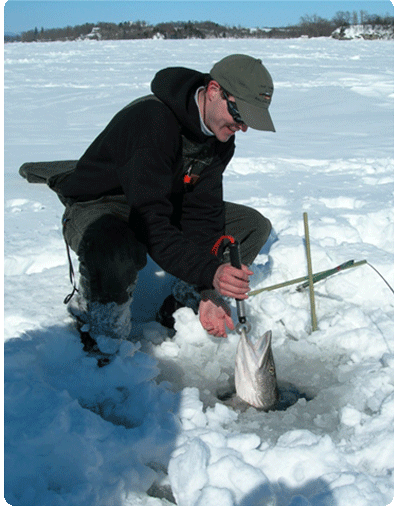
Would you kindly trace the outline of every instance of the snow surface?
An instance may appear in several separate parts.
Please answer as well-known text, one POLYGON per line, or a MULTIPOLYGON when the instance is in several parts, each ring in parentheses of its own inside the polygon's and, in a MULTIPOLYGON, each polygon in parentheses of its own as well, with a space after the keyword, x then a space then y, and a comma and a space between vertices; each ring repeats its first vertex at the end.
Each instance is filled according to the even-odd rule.
POLYGON ((307 394, 285 410, 266 413, 250 409, 240 415, 217 398, 232 388, 235 350, 239 337, 234 331, 221 341, 207 335, 192 310, 184 308, 176 312, 177 332, 173 339, 154 320, 155 310, 169 292, 171 278, 151 261, 142 273, 132 309, 136 342, 124 342, 114 362, 101 370, 82 350, 78 336, 62 302, 70 288, 66 255, 60 222, 64 207, 46 186, 28 184, 18 174, 19 165, 27 161, 77 159, 115 113, 134 98, 148 93, 150 80, 161 67, 180 65, 207 72, 215 61, 231 53, 246 53, 262 58, 274 79, 276 89, 270 109, 277 133, 250 132, 238 135, 236 157, 225 173, 225 198, 255 207, 273 221, 273 236, 255 261, 252 290, 307 275, 302 212, 308 212, 314 273, 350 260, 367 260, 394 286, 393 223, 393 102, 394 96, 393 41, 338 41, 320 38, 288 40, 90 41, 5 45, 5 347, 5 499, 12 505, 169 505, 175 501, 180 505, 386 505, 393 499, 393 375, 394 303, 392 291, 369 265, 347 270, 315 285, 318 330, 310 334, 309 296, 291 286, 252 297, 245 303, 255 336, 272 329, 275 360, 280 387, 307 394))

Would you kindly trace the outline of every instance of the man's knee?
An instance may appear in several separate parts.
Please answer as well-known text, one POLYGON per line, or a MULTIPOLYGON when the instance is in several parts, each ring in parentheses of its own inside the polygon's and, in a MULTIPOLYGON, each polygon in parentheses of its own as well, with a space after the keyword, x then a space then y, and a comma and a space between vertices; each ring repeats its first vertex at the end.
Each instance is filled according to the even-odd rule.
POLYGON ((270 220, 257 211, 252 208, 248 222, 249 226, 248 233, 248 237, 246 238, 242 247, 243 259, 248 265, 252 263, 267 241, 271 231, 272 226, 270 220))
POLYGON ((272 226, 270 220, 264 216, 259 212, 253 209, 254 215, 254 227, 257 234, 260 238, 261 245, 264 245, 268 239, 271 232, 272 226))
POLYGON ((103 302, 114 301, 122 303, 128 299, 129 287, 135 284, 138 273, 146 264, 147 254, 145 246, 137 241, 133 232, 129 227, 127 223, 110 214, 101 217, 92 223, 86 230, 83 236, 78 249, 78 255, 80 263, 80 271, 90 299, 103 302))
POLYGON ((226 234, 232 235, 241 245, 242 261, 249 266, 254 260, 266 242, 270 234, 272 226, 270 221, 266 217, 256 210, 247 206, 230 203, 226 203, 226 234))
POLYGON ((266 217, 256 210, 247 206, 244 211, 244 220, 243 222, 245 231, 247 231, 247 235, 252 235, 256 240, 258 244, 264 245, 268 238, 271 231, 271 222, 266 217))

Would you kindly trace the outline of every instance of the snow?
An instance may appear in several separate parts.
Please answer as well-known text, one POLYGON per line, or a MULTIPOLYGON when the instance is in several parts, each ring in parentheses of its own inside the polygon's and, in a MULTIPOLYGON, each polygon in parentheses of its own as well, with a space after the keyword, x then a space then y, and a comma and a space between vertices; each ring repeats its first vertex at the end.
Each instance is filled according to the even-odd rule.
POLYGON ((394 27, 392 26, 390 27, 379 25, 360 24, 362 25, 351 25, 347 27, 339 27, 332 33, 332 37, 342 39, 340 40, 359 39, 363 38, 366 39, 383 39, 387 40, 394 39, 394 27))
POLYGON ((21 164, 28 161, 77 159, 114 114, 131 100, 148 93, 150 80, 160 67, 181 65, 207 72, 214 62, 231 53, 247 53, 262 58, 275 81, 275 93, 270 110, 277 133, 248 132, 237 136, 236 156, 225 173, 225 199, 253 206, 272 220, 273 234, 253 265, 252 290, 307 275, 304 241, 303 211, 308 214, 314 273, 350 260, 366 260, 394 287, 393 41, 339 41, 323 38, 294 40, 87 41, 5 45, 5 237, 4 241, 5 335, 5 499, 12 505, 167 505, 386 505, 393 499, 393 381, 394 303, 392 291, 368 264, 335 275, 314 285, 318 330, 311 333, 308 292, 296 292, 295 285, 251 297, 245 304, 255 337, 271 329, 278 382, 282 390, 305 394, 284 411, 260 412, 252 408, 239 414, 217 397, 233 388, 234 357, 239 336, 231 331, 225 340, 209 337, 190 308, 182 308, 175 314, 177 332, 173 339, 154 319, 155 311, 169 292, 171 277, 150 261, 141 274, 133 305, 134 341, 124 341, 113 363, 99 370, 94 359, 85 355, 62 300, 70 290, 66 252, 61 231, 62 204, 46 186, 29 184, 17 174, 21 164))

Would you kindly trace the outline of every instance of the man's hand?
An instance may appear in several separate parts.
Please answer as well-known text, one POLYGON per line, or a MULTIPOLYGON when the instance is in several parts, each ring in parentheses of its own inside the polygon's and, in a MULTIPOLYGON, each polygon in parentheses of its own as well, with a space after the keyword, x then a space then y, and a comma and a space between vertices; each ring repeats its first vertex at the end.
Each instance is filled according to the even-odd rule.
POLYGON ((249 276, 254 274, 247 266, 243 265, 241 269, 234 268, 230 263, 220 265, 214 276, 213 283, 214 288, 222 295, 242 300, 248 298, 247 292, 250 290, 249 283, 249 276))
POLYGON ((230 316, 230 310, 228 305, 224 302, 218 305, 210 299, 206 300, 201 300, 199 308, 199 315, 200 321, 204 329, 210 334, 217 337, 227 337, 225 325, 231 330, 234 330, 234 323, 230 316))

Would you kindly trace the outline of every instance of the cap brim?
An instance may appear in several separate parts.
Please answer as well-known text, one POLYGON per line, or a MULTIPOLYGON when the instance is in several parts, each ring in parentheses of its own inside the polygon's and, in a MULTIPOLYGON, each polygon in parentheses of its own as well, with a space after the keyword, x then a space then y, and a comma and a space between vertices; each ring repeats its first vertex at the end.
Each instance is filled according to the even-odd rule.
POLYGON ((275 132, 275 128, 269 113, 268 109, 260 107, 255 106, 246 102, 241 99, 235 98, 236 103, 241 117, 245 124, 254 129, 264 131, 270 131, 275 132))

